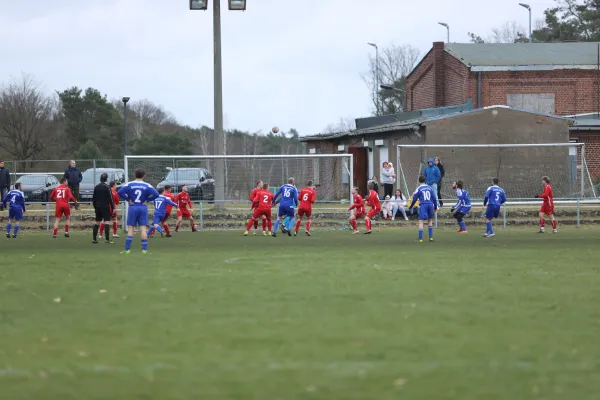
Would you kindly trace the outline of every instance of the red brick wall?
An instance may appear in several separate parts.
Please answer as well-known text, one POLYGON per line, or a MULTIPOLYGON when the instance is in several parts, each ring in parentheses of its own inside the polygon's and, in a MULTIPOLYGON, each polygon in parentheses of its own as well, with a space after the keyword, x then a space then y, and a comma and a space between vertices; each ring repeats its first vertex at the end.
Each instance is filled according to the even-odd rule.
MULTIPOLYGON (((599 72, 595 70, 556 70, 551 71, 489 72, 482 72, 482 106, 506 105, 508 94, 547 94, 551 93, 555 95, 555 114, 565 115, 594 112, 598 111, 599 72)), ((477 73, 469 71, 467 66, 443 50, 443 43, 436 42, 431 50, 407 79, 407 112, 426 108, 464 104, 467 98, 471 98, 476 107, 478 103, 477 94, 477 73)))
MULTIPOLYGON (((600 178, 600 132, 588 133, 582 133, 575 132, 571 133, 571 138, 577 138, 579 142, 583 142, 585 145, 585 155, 586 163, 593 181, 595 184, 600 178)), ((578 156, 578 164, 580 160, 578 156)))

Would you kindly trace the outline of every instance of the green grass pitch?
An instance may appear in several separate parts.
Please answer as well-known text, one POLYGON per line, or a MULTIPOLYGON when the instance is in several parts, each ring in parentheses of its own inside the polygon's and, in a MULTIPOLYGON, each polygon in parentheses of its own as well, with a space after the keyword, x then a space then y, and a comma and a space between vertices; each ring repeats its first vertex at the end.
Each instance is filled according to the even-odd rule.
POLYGON ((162 399, 363 399, 574 399, 598 399, 600 395, 600 229, 586 227, 541 235, 526 229, 498 230, 495 239, 481 239, 478 229, 461 236, 448 229, 436 231, 435 243, 415 243, 416 229, 375 230, 373 236, 352 235, 347 231, 313 232, 313 237, 243 237, 240 232, 181 233, 170 239, 151 239, 149 255, 142 256, 137 236, 131 255, 120 255, 124 238, 113 245, 92 245, 90 235, 75 231, 70 239, 26 232, 16 240, 2 238, 0 257, 0 399, 162 399))

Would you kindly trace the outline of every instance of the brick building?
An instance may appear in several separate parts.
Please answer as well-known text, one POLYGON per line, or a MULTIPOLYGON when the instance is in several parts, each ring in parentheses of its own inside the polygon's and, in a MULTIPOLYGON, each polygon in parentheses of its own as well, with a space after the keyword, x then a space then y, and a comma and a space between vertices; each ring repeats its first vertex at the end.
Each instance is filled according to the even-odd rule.
POLYGON ((600 77, 598 43, 534 43, 496 44, 454 43, 446 44, 437 42, 408 76, 406 82, 406 111, 463 104, 471 98, 476 108, 498 105, 505 105, 515 108, 547 114, 570 115, 585 113, 598 113, 600 104, 600 77))
MULTIPOLYGON (((434 145, 473 144, 568 143, 573 120, 566 118, 498 106, 474 109, 471 102, 458 106, 440 107, 385 116, 357 119, 357 130, 302 138, 309 153, 320 154, 345 152, 353 154, 353 183, 365 192, 368 178, 379 175, 382 161, 394 161, 398 178, 396 186, 405 192, 414 190, 423 161, 430 157, 441 156, 446 168, 446 182, 442 192, 445 197, 453 197, 449 183, 456 178, 465 180, 472 195, 478 198, 482 196, 489 184, 491 178, 497 176, 503 181, 503 187, 514 197, 531 196, 531 190, 539 185, 539 177, 548 174, 552 175, 556 197, 570 197, 576 195, 580 187, 581 160, 564 147, 506 148, 482 148, 474 150, 460 146, 425 150, 404 148, 398 153, 398 144, 429 144, 434 145)), ((590 187, 588 178, 585 186, 590 187)))

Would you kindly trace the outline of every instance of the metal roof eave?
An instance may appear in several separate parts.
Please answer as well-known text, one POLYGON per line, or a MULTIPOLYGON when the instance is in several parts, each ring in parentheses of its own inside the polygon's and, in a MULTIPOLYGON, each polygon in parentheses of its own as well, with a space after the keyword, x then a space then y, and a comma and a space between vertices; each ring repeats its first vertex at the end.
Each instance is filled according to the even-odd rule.
POLYGON ((589 70, 598 69, 598 65, 571 65, 566 64, 562 65, 524 65, 502 66, 490 66, 480 65, 482 66, 474 65, 470 66, 471 72, 489 72, 512 71, 547 71, 569 69, 576 69, 589 70))

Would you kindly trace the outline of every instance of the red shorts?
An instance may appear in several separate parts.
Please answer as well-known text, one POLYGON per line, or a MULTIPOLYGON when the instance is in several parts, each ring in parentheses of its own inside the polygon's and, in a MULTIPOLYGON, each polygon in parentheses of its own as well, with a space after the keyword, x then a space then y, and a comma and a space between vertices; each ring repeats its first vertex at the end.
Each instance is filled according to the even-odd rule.
POLYGON ((298 217, 302 217, 306 216, 307 218, 311 218, 312 212, 312 210, 311 209, 299 208, 297 212, 298 217))
POLYGON ((263 216, 267 218, 267 219, 271 219, 271 209, 260 209, 256 208, 253 213, 252 218, 256 220, 257 219, 262 218, 263 216))
POLYGON ((70 207, 69 205, 63 206, 57 206, 55 210, 55 217, 58 218, 62 218, 63 216, 68 217, 70 217, 70 207))
POLYGON ((177 217, 190 218, 192 216, 189 210, 185 209, 179 209, 177 213, 177 217))
POLYGON ((364 210, 355 210, 354 215, 355 219, 362 218, 365 214, 364 210))
POLYGON ((370 209, 367 214, 367 218, 371 219, 378 215, 381 211, 381 209, 370 209))
POLYGON ((540 212, 545 214, 550 215, 554 214, 554 207, 552 206, 546 205, 542 205, 540 209, 540 212))
POLYGON ((161 222, 163 225, 168 219, 170 215, 170 211, 169 213, 167 213, 163 219, 162 218, 161 222))

